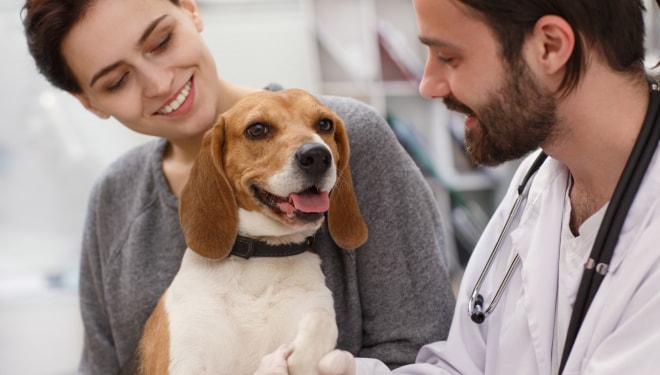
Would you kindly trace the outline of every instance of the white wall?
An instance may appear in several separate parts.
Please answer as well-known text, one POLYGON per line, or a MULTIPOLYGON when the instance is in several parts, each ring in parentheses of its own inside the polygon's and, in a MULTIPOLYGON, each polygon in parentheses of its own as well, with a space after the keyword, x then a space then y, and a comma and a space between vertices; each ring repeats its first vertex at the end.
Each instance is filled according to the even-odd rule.
POLYGON ((103 167, 121 152, 145 139, 130 132, 113 121, 102 121, 86 111, 69 95, 52 89, 37 72, 26 48, 19 16, 22 0, 3 0, 0 10, 0 77, 3 89, 0 95, 0 112, 3 118, 0 128, 0 374, 72 374, 80 356, 82 332, 77 301, 77 277, 79 245, 87 195, 93 181, 103 167))

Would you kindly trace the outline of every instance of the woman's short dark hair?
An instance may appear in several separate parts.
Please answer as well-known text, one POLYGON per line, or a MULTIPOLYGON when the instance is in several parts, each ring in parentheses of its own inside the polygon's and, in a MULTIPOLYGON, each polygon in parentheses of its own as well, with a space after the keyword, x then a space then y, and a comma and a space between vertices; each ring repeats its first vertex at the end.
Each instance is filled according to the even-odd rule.
MULTIPOLYGON (((53 86, 72 93, 80 93, 82 89, 66 61, 61 50, 62 42, 74 25, 84 17, 85 13, 96 0, 26 0, 22 10, 22 20, 27 41, 29 51, 33 58, 39 71, 53 86)), ((179 4, 179 0, 169 0, 173 3, 179 4)))
POLYGON ((477 12, 494 31, 501 44, 503 57, 509 62, 520 59, 522 44, 540 18, 550 14, 562 17, 570 24, 575 35, 575 49, 567 64, 567 71, 558 90, 564 94, 571 92, 578 85, 586 63, 585 46, 594 47, 613 70, 637 75, 645 70, 643 63, 645 52, 644 42, 645 34, 643 14, 645 8, 642 0, 488 0, 459 0, 477 12))

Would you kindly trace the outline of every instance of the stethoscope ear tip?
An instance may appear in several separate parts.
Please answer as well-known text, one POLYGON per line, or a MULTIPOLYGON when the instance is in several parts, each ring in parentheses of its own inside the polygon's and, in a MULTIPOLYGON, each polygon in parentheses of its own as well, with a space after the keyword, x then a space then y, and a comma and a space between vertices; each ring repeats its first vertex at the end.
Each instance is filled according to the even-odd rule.
POLYGON ((485 319, 486 315, 482 312, 473 312, 471 315, 471 319, 474 323, 479 324, 483 323, 485 319))

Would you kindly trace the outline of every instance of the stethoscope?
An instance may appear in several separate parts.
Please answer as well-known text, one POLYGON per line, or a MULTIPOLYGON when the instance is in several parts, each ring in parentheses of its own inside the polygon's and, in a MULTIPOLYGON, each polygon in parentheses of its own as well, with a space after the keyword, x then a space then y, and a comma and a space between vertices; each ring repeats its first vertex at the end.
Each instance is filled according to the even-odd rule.
MULTIPOLYGON (((652 158, 660 138, 660 94, 656 82, 650 82, 651 89, 649 106, 643 125, 607 208, 594 243, 590 256, 585 266, 573 309, 559 371, 561 373, 565 365, 587 311, 602 281, 606 275, 622 227, 628 212, 652 158)), ((517 189, 518 193, 503 228, 483 269, 473 289, 468 302, 468 313, 474 323, 481 324, 491 314, 499 302, 507 286, 512 275, 521 261, 517 253, 508 268, 490 304, 484 309, 484 297, 479 293, 484 280, 504 240, 507 236, 513 221, 517 218, 521 207, 528 194, 531 185, 530 181, 548 156, 542 151, 526 173, 517 189)))

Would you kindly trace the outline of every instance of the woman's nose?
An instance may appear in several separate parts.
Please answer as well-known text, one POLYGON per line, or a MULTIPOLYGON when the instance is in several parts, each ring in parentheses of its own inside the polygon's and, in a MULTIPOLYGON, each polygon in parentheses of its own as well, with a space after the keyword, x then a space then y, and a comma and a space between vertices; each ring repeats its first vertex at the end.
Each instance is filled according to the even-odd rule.
POLYGON ((419 91, 422 96, 429 99, 441 97, 446 97, 450 95, 451 91, 446 75, 445 68, 447 68, 435 62, 428 59, 425 66, 423 76, 419 85, 419 91))
POLYGON ((171 86, 173 81, 173 72, 169 69, 164 68, 152 63, 147 63, 142 66, 142 70, 143 94, 147 97, 155 97, 169 94, 171 90, 171 86))

